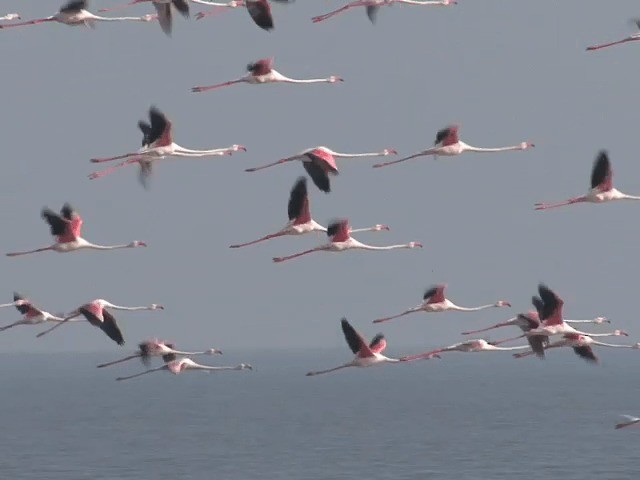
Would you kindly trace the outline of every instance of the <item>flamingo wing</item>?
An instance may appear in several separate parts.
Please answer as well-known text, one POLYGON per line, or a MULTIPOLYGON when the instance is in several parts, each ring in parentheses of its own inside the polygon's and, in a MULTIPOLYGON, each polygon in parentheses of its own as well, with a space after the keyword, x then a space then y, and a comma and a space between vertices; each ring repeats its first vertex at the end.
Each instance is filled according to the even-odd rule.
POLYGON ((338 174, 338 169, 335 160, 334 156, 323 148, 316 148, 304 154, 313 162, 321 165, 323 169, 333 174, 338 174))
POLYGON ((371 23, 375 23, 377 19, 378 12, 380 7, 375 5, 370 5, 366 7, 366 13, 371 23))
POLYGON ((579 356, 587 361, 591 363, 597 363, 598 359, 590 346, 586 345, 587 346, 581 346, 573 347, 574 352, 579 356))
POLYGON ((145 366, 149 366, 151 362, 152 349, 150 343, 151 342, 143 342, 138 344, 140 355, 141 360, 145 366))
POLYGON ((521 326, 521 330, 526 331, 531 330, 540 327, 540 321, 532 315, 533 311, 529 314, 518 314, 517 317, 521 326))
POLYGON ((247 71, 251 72, 255 76, 260 76, 265 75, 271 72, 274 59, 273 57, 266 57, 268 58, 263 58, 256 61, 247 65, 247 71))
POLYGON ((445 146, 457 143, 458 141, 458 125, 450 125, 438 131, 434 143, 435 146, 440 145, 445 146))
POLYGON ((594 163, 591 176, 591 189, 596 188, 603 192, 611 190, 612 186, 612 171, 607 152, 603 150, 604 151, 600 151, 594 163))
POLYGON ((315 185, 322 191, 326 193, 330 193, 330 180, 327 172, 318 164, 314 162, 310 161, 303 161, 303 166, 306 171, 311 178, 315 185))
POLYGON ((548 337, 543 335, 536 335, 527 337, 528 342, 532 350, 538 358, 544 358, 545 356, 544 349, 548 345, 549 341, 548 337))
POLYGON ((332 242, 344 242, 350 238, 349 231, 349 227, 348 220, 342 219, 330 223, 327 228, 327 234, 331 239, 332 242))
POLYGON ((188 2, 185 0, 173 0, 173 4, 176 9, 180 13, 186 18, 189 18, 190 15, 188 2))
POLYGON ((157 12, 158 18, 159 23, 164 33, 171 36, 172 28, 172 18, 171 3, 160 3, 152 2, 157 12))
POLYGON ((103 312, 103 316, 104 320, 99 326, 100 329, 107 334, 107 336, 113 340, 119 345, 124 345, 125 341, 113 315, 105 309, 103 312))
POLYGON ((381 333, 377 333, 372 340, 369 345, 370 350, 375 353, 379 353, 383 351, 386 347, 387 345, 386 340, 383 334, 381 333))
POLYGON ((62 217, 68 221, 68 230, 74 238, 80 237, 81 229, 83 222, 80 216, 74 210, 72 206, 68 202, 63 205, 60 213, 62 217))
POLYGON ((562 315, 562 307, 564 302, 549 288, 543 284, 539 284, 538 291, 541 299, 544 305, 542 313, 540 316, 541 321, 551 325, 561 324, 563 322, 562 315))
MULTIPOLYGON (((153 106, 149 109, 149 114, 151 125, 151 131, 149 137, 150 142, 156 146, 169 146, 172 142, 172 124, 167 118, 165 114, 160 111, 157 107, 153 106)), ((169 4, 166 4, 167 8, 171 8, 169 4)))
POLYGON ((272 17, 270 5, 267 0, 248 0, 245 2, 248 11, 254 23, 264 30, 272 30, 274 27, 273 17, 272 17))
POLYGON ((59 10, 60 13, 76 13, 87 8, 88 4, 88 0, 71 0, 62 6, 59 10))
POLYGON ((440 284, 429 288, 423 296, 423 300, 427 301, 429 303, 439 303, 445 301, 444 291, 446 286, 444 284, 440 284))
POLYGON ((14 292, 14 302, 21 300, 28 302, 28 303, 20 305, 16 305, 16 309, 23 315, 27 315, 30 313, 39 313, 37 309, 35 309, 28 299, 16 292, 14 292))
POLYGON ((345 338, 352 352, 361 356, 373 356, 373 353, 363 336, 355 330, 347 320, 346 318, 342 318, 341 325, 345 338))
POLYGON ((305 177, 299 177, 291 191, 288 206, 288 217, 290 221, 294 220, 298 223, 306 223, 310 221, 311 217, 309 207, 309 203, 305 177))
POLYGON ((143 135, 142 146, 143 147, 150 145, 153 141, 151 139, 152 128, 150 124, 147 122, 143 120, 142 120, 138 122, 138 128, 142 131, 143 135))

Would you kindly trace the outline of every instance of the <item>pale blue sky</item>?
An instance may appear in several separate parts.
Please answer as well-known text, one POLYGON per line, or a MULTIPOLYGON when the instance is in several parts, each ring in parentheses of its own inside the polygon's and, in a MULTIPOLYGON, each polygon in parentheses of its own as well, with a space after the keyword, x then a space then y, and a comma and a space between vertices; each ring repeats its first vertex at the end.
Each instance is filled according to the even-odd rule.
MULTIPOLYGON (((595 152, 608 148, 618 189, 631 194, 640 194, 640 164, 637 160, 637 86, 639 45, 630 44, 589 54, 584 49, 589 44, 621 38, 631 32, 628 19, 639 13, 637 2, 464 0, 450 8, 384 7, 373 27, 361 8, 316 25, 309 18, 342 5, 339 1, 299 2, 272 6, 277 30, 268 34, 255 26, 242 8, 200 21, 175 19, 173 39, 165 38, 157 24, 99 24, 95 31, 55 24, 1 31, 3 173, 0 180, 3 253, 51 244, 47 226, 39 217, 42 206, 58 209, 68 200, 84 218, 84 237, 102 244, 146 240, 149 248, 108 252, 49 253, 1 260, 0 299, 7 303, 16 289, 50 312, 68 310, 98 296, 123 305, 165 304, 165 312, 117 313, 129 349, 150 335, 173 339, 185 347, 214 345, 225 350, 260 347, 345 347, 338 321, 344 315, 367 336, 383 330, 392 356, 418 344, 428 348, 457 342, 462 330, 484 326, 529 308, 538 281, 545 281, 564 298, 567 318, 607 316, 637 339, 638 203, 587 205, 534 213, 533 203, 585 193, 595 152), (310 187, 312 215, 320 223, 347 215, 355 227, 386 222, 392 232, 361 234, 359 240, 378 245, 420 240, 425 249, 314 255, 277 265, 270 260, 326 241, 322 236, 289 237, 237 250, 227 247, 272 232, 285 224, 287 195, 295 179, 305 172, 299 162, 251 174, 242 169, 276 160, 317 144, 353 153, 394 147, 404 156, 432 145, 436 131, 452 121, 461 123, 461 139, 475 146, 503 146, 531 139, 537 146, 531 151, 419 160, 384 169, 370 168, 378 159, 341 160, 330 196, 310 187), (174 122, 175 141, 189 148, 214 148, 240 142, 249 151, 225 158, 168 160, 158 164, 148 192, 138 184, 136 166, 92 182, 85 176, 94 170, 88 159, 137 149, 141 137, 135 125, 154 103, 174 122), (275 69, 296 78, 341 75, 343 84, 239 86, 203 94, 190 94, 190 87, 237 78, 249 61, 275 55, 275 69), (426 286, 447 281, 451 300, 466 306, 508 299, 514 307, 469 314, 414 315, 385 325, 372 325, 370 320, 418 304, 426 286)), ((86 325, 69 325, 39 340, 34 335, 42 328, 22 327, 0 334, 0 351, 119 350, 104 334, 86 325)), ((59 3, 6 0, 3 13, 19 11, 25 19, 53 14, 59 3)), ((0 310, 1 324, 17 320, 15 309, 0 310)), ((131 7, 127 14, 149 13, 151 5, 131 7)), ((117 1, 93 1, 93 11, 117 1)))

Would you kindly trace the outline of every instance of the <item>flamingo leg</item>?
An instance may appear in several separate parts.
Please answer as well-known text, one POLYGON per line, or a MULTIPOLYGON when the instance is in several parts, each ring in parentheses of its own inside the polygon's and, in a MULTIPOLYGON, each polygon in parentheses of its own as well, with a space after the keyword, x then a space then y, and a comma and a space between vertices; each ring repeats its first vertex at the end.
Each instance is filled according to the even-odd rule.
POLYGON ((12 257, 16 256, 27 255, 28 254, 41 252, 54 249, 53 248, 53 246, 48 246, 50 247, 45 247, 29 251, 7 253, 6 256, 12 257))
POLYGON ((322 247, 318 247, 311 249, 298 253, 291 255, 283 257, 275 257, 273 258, 273 262, 278 263, 295 258, 311 253, 318 251, 327 250, 328 250, 328 246, 324 246, 322 247))
POLYGON ((191 91, 195 93, 196 92, 202 92, 211 90, 231 85, 244 82, 246 80, 242 79, 240 79, 209 86, 200 86, 192 87, 191 91))
POLYGON ((292 158, 287 158, 281 159, 275 162, 268 164, 262 166, 245 169, 245 172, 253 172, 268 168, 273 166, 280 165, 280 164, 294 160, 294 159, 298 157, 290 157, 292 158))
POLYGON ((286 235, 287 234, 283 231, 267 235, 260 238, 256 240, 244 243, 231 245, 230 246, 229 248, 239 248, 255 244, 264 241, 286 235))
POLYGON ((379 163, 373 165, 373 168, 379 168, 403 162, 415 158, 426 155, 430 155, 432 153, 428 153, 422 152, 423 153, 418 153, 407 157, 392 161, 385 162, 379 163))
POLYGON ((209 10, 202 12, 198 12, 195 17, 196 20, 199 20, 205 18, 205 17, 214 15, 223 11, 226 11, 231 6, 225 6, 219 5, 209 10))
POLYGON ((48 329, 36 335, 36 338, 39 338, 47 334, 66 323, 70 320, 80 315, 81 314, 77 313, 70 316, 55 324, 55 325, 48 329))
POLYGON ((112 161, 117 160, 118 160, 141 155, 137 152, 133 153, 128 153, 121 155, 110 157, 94 158, 89 161, 92 163, 99 163, 112 161))
POLYGON ((56 21, 55 20, 54 18, 46 18, 42 19, 39 19, 23 22, 8 24, 4 24, 0 25, 0 29, 16 27, 22 26, 33 25, 52 21, 56 21))
POLYGON ((586 48, 587 51, 591 51, 609 47, 628 42, 640 40, 640 38, 636 37, 628 37, 628 38, 621 40, 608 43, 590 46, 586 48))
POLYGON ((345 368, 353 366, 350 362, 349 364, 345 364, 337 367, 325 370, 319 371, 311 371, 306 374, 306 376, 314 376, 328 373, 336 371, 345 368))
POLYGON ((133 359, 138 358, 142 355, 138 354, 131 355, 121 359, 114 361, 98 365, 97 368, 103 368, 109 366, 127 361, 133 359))
POLYGON ((488 327, 481 329, 469 331, 461 332, 462 335, 466 335, 475 334, 487 331, 501 327, 511 325, 510 323, 498 323, 498 324, 488 327))
POLYGON ((139 156, 134 158, 128 159, 120 163, 102 170, 94 172, 88 175, 89 179, 94 179, 99 178, 105 176, 122 167, 135 163, 139 163, 139 156))
POLYGON ((349 9, 353 7, 364 6, 369 3, 365 1, 356 1, 348 4, 340 8, 325 14, 318 16, 313 17, 312 20, 313 23, 318 23, 349 9))
POLYGON ((567 200, 555 203, 535 203, 535 210, 542 210, 564 206, 586 201, 585 197, 575 197, 567 200))
POLYGON ((3 327, 0 327, 0 331, 4 331, 10 328, 14 327, 18 325, 25 324, 25 321, 22 319, 10 324, 3 327))
POLYGON ((156 372, 162 370, 167 370, 166 364, 165 366, 163 366, 152 369, 136 374, 129 376, 121 377, 117 377, 116 380, 117 381, 127 380, 151 373, 156 372))
POLYGON ((403 312, 399 314, 387 317, 380 318, 373 321, 372 323, 380 323, 392 320, 393 319, 399 318, 409 314, 417 312, 421 310, 421 307, 417 307, 410 309, 403 312))

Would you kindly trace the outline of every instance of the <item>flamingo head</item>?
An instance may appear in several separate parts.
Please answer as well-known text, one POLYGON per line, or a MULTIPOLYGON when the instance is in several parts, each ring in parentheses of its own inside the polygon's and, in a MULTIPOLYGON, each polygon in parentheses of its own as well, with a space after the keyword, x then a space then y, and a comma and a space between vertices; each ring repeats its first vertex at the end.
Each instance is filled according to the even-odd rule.
POLYGON ((421 248, 423 247, 422 243, 418 242, 411 242, 408 244, 408 248, 421 248))
POLYGON ((224 353, 220 350, 215 348, 211 348, 207 350, 206 353, 210 355, 214 355, 216 354, 221 355, 224 353))
POLYGON ((526 149, 535 147, 535 144, 531 142, 522 142, 520 145, 520 149, 522 150, 526 150, 526 149))
POLYGON ((246 152, 247 150, 245 146, 235 144, 231 146, 231 150, 235 152, 236 151, 241 151, 246 152))
POLYGON ((443 0, 443 4, 444 6, 453 5, 457 5, 457 0, 443 0))
POLYGON ((330 83, 342 82, 344 81, 341 77, 335 76, 331 76, 326 80, 330 83))
POLYGON ((147 244, 143 241, 136 241, 138 240, 134 241, 129 244, 128 245, 129 248, 142 247, 147 247, 147 244))
POLYGON ((617 329, 612 333, 616 336, 629 336, 629 335, 626 331, 618 329, 617 329))
POLYGON ((143 21, 148 22, 158 19, 158 14, 147 14, 140 17, 143 21))
POLYGON ((593 319, 593 322, 597 324, 607 323, 610 324, 611 322, 608 318, 604 317, 597 317, 593 319))
POLYGON ((385 156, 392 155, 396 155, 398 154, 397 150, 393 149, 384 149, 382 153, 385 156))
POLYGON ((6 15, 5 15, 4 19, 7 20, 17 20, 21 19, 21 18, 20 14, 16 13, 11 13, 6 15))
POLYGON ((631 347, 635 349, 640 349, 640 342, 636 343, 631 347))
POLYGON ((503 300, 500 300, 494 304, 496 305, 494 306, 499 307, 511 307, 511 304, 507 301, 503 300))
POLYGON ((242 363, 235 367, 235 370, 243 370, 247 369, 249 370, 253 370, 253 368, 250 364, 246 364, 242 363))
POLYGON ((390 227, 386 225, 381 224, 377 224, 373 227, 373 231, 380 231, 384 230, 386 231, 390 231, 390 227))
POLYGON ((159 304, 151 304, 149 308, 151 310, 164 310, 164 306, 159 304))

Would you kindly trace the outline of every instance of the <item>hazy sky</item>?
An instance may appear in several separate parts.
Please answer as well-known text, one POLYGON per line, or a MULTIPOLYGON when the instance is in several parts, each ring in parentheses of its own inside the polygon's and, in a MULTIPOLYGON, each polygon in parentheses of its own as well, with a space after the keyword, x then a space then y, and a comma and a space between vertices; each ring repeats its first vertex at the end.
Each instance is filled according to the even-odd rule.
MULTIPOLYGON (((640 204, 579 205, 547 212, 533 212, 533 203, 585 193, 597 150, 609 149, 616 186, 625 193, 640 194, 640 164, 637 160, 637 88, 639 43, 588 53, 585 46, 629 35, 629 19, 640 13, 636 0, 610 2, 578 0, 553 1, 463 0, 449 8, 397 6, 382 9, 374 27, 360 8, 316 25, 309 18, 342 5, 342 1, 298 1, 291 6, 273 5, 276 30, 268 34, 255 26, 244 8, 199 21, 175 18, 173 38, 166 38, 156 23, 103 23, 95 30, 52 24, 1 31, 3 174, 0 181, 3 252, 47 246, 52 240, 39 212, 45 205, 57 210, 68 200, 84 218, 83 237, 100 244, 146 240, 149 248, 103 252, 46 253, 2 260, 2 304, 18 289, 49 312, 67 311, 99 296, 121 305, 165 304, 165 312, 117 313, 129 349, 148 336, 173 339, 186 347, 214 345, 221 348, 345 347, 338 321, 344 315, 367 336, 383 330, 393 356, 409 346, 433 347, 458 342, 462 330, 484 326, 528 309, 539 280, 547 283, 563 297, 568 319, 606 315, 638 340, 637 291, 640 204), (348 216, 354 227, 387 223, 391 232, 359 234, 358 240, 376 245, 422 241, 425 249, 376 252, 318 253, 279 265, 270 259, 326 242, 323 236, 288 237, 234 251, 227 246, 278 230, 286 221, 286 205, 291 185, 305 170, 296 162, 254 174, 242 171, 320 144, 346 153, 395 147, 403 156, 430 146, 437 130, 453 121, 461 123, 460 137, 469 144, 487 147, 534 141, 537 147, 530 151, 420 159, 384 169, 371 169, 378 159, 341 160, 329 196, 309 184, 312 216, 322 224, 335 217, 348 216), (149 191, 139 186, 135 165, 99 180, 88 181, 92 157, 123 153, 139 147, 141 136, 135 125, 154 103, 173 120, 175 142, 190 148, 215 148, 240 142, 249 152, 221 158, 165 160, 157 166, 149 191), (275 69, 296 78, 342 75, 343 84, 238 86, 202 94, 190 94, 190 87, 233 79, 243 74, 248 61, 275 55, 275 69), (468 307, 507 298, 514 307, 474 313, 417 314, 380 326, 370 320, 419 304, 426 286, 447 281, 449 299, 468 307)), ((0 334, 0 351, 118 350, 103 333, 87 325, 68 325, 41 339, 34 338, 41 327, 20 327, 0 334)), ((6 0, 1 13, 19 11, 26 20, 55 13, 59 3, 6 0)), ((19 319, 15 309, 2 309, 2 324, 19 319)), ((136 16, 153 11, 151 4, 122 11, 136 16)), ((91 1, 92 11, 119 1, 91 1)))

